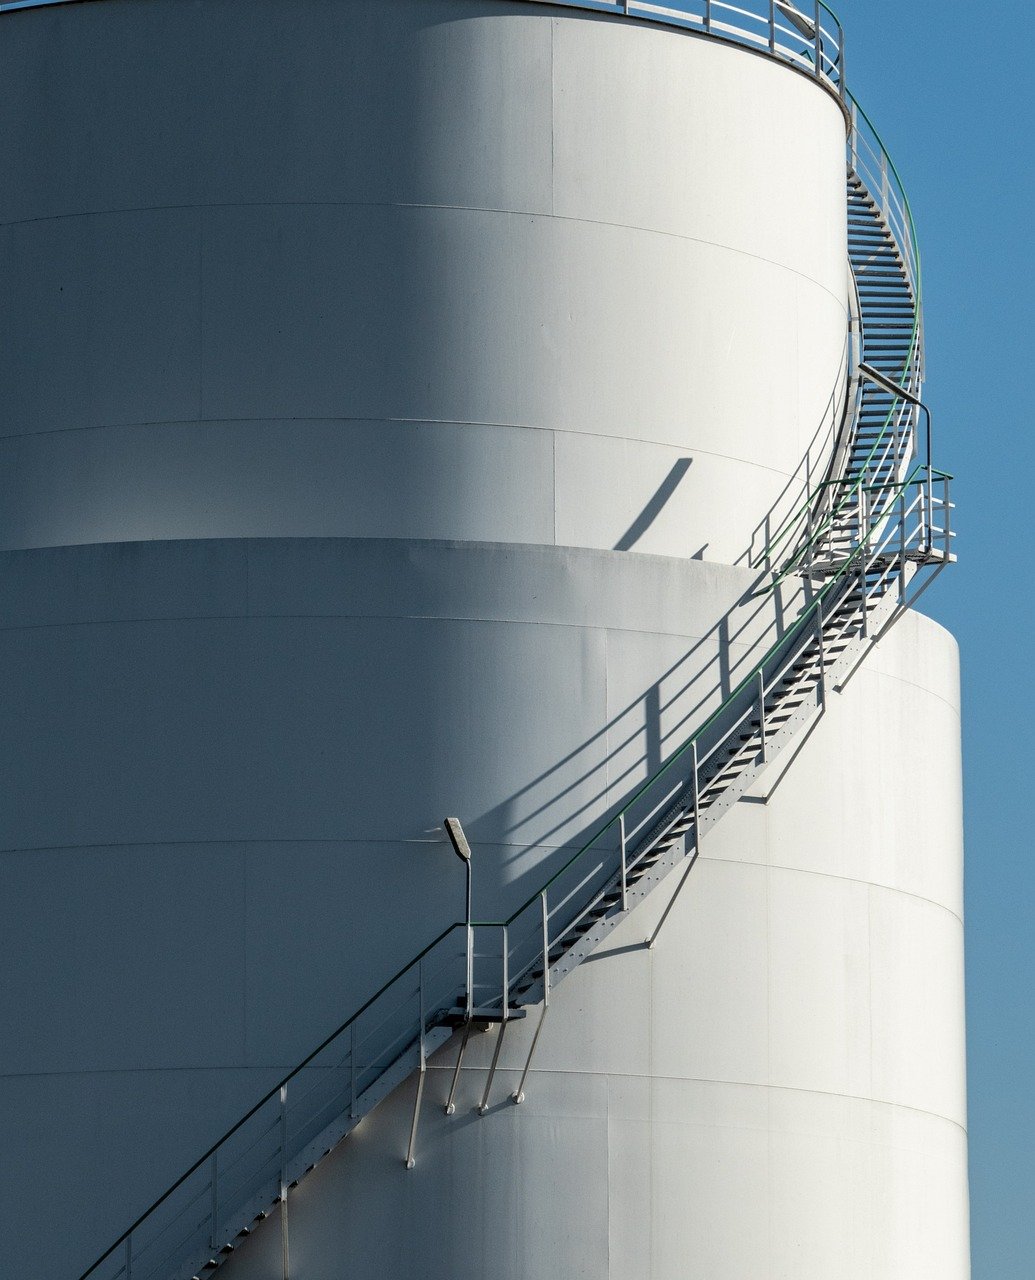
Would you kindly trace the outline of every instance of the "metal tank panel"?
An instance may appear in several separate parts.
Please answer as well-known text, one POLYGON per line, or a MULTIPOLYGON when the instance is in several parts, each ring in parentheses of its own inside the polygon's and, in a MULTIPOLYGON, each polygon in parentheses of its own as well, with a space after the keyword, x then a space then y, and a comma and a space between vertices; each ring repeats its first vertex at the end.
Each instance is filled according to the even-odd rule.
MULTIPOLYGON (((968 1269, 962 949, 958 689, 955 641, 927 619, 914 617, 891 633, 818 726, 795 765, 739 805, 716 830, 654 951, 643 946, 671 891, 649 901, 556 991, 521 1107, 510 1102, 527 1053, 529 1024, 511 1029, 487 1115, 476 1114, 495 1035, 476 1047, 452 1118, 443 1116, 456 1043, 433 1059, 416 1169, 402 1169, 413 1088, 400 1089, 300 1186, 291 1212, 292 1256, 307 1274, 331 1278, 388 1274, 513 1280, 560 1274, 619 1280, 697 1276, 842 1277, 846 1280, 966 1280, 968 1269), (818 785, 809 765, 838 760, 842 778, 878 753, 887 772, 868 798, 818 785), (830 843, 800 820, 803 809, 854 834, 830 843), (884 732, 899 715, 903 684, 909 688, 910 734, 884 732), (874 863, 893 848, 900 865, 874 863)), ((273 1222, 226 1264, 226 1280, 265 1276, 280 1255, 278 1228, 273 1222)))
MULTIPOLYGON (((0 1199, 18 1210, 5 1255, 23 1280, 76 1274, 263 1091, 457 913, 463 882, 439 828, 446 811, 460 813, 475 849, 477 910, 496 915, 517 903, 727 694, 801 602, 791 586, 751 608, 747 551, 829 458, 848 352, 843 117, 831 94, 764 57, 648 24, 506 0, 102 0, 0 14, 1 173, 0 522, 0 648, 8 674, 0 768, 10 800, 1 812, 5 1144, 0 1199)), ((306 1275, 682 1280, 692 1271, 713 1280, 964 1280, 966 1248, 958 696, 955 646, 936 626, 913 615, 896 625, 797 753, 718 826, 655 952, 640 946, 671 889, 660 890, 558 992, 523 1106, 469 1112, 492 1045, 482 1042, 452 1120, 427 1106, 417 1168, 401 1167, 410 1092, 398 1092, 292 1195, 293 1258, 306 1275)), ((226 1267, 227 1280, 270 1275, 280 1247, 272 1221, 226 1267)), ((515 1030, 496 1087, 504 1099, 529 1031, 515 1030)), ((453 1050, 431 1064, 435 1102, 453 1050)))
POLYGON ((842 115, 836 102, 805 78, 742 52, 647 26, 473 0, 185 6, 177 0, 85 5, 4 15, 4 80, 17 124, 0 143, 0 170, 18 177, 3 192, 7 393, 0 457, 0 545, 21 547, 160 538, 259 536, 427 537, 575 545, 738 560, 785 489, 811 446, 813 469, 821 470, 839 417, 846 348, 842 115), (100 137, 84 101, 105 104, 100 137))

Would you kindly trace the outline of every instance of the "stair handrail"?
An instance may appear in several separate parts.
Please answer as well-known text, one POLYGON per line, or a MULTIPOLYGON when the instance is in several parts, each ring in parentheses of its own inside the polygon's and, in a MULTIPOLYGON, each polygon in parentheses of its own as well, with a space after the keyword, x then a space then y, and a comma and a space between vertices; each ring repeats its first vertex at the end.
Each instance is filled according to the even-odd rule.
MULTIPOLYGON (((368 1010, 454 931, 475 928, 508 929, 521 915, 534 905, 613 828, 620 826, 639 800, 698 748, 701 739, 757 681, 774 657, 783 650, 790 650, 810 623, 823 616, 823 605, 854 572, 856 561, 867 552, 865 539, 849 552, 840 567, 813 595, 799 615, 712 714, 687 739, 634 793, 622 807, 594 831, 593 835, 522 904, 505 919, 451 923, 385 983, 232 1125, 125 1230, 82 1274, 78 1280, 87 1280, 109 1258, 196 1173, 250 1120, 368 1010)), ((920 462, 910 472, 908 478, 893 487, 892 502, 905 495, 931 468, 920 462)), ((712 748, 712 755, 725 744, 729 735, 712 748)), ((937 472, 939 479, 950 480, 948 473, 937 472)), ((738 729, 743 716, 731 728, 730 735, 738 729)))
MULTIPOLYGON (((858 176, 872 196, 872 184, 858 158, 864 149, 877 158, 878 172, 886 179, 885 216, 889 230, 900 250, 914 294, 913 326, 900 380, 912 395, 918 396, 923 374, 923 296, 922 263, 912 206, 899 170, 872 121, 853 93, 846 91, 850 115, 848 146, 851 158, 851 171, 858 176), (889 215, 893 199, 901 211, 902 226, 897 229, 889 215), (867 139, 859 125, 862 120, 873 139, 867 139)), ((813 538, 831 527, 837 516, 850 507, 860 490, 859 485, 882 445, 886 445, 897 410, 892 406, 860 470, 856 482, 842 493, 840 503, 810 532, 813 538)), ((816 501, 816 493, 811 491, 797 508, 786 518, 759 553, 761 562, 771 563, 777 550, 801 525, 816 501)), ((806 546, 799 546, 783 566, 777 582, 781 581, 801 564, 807 551, 806 546)))
MULTIPOLYGON (((599 840, 628 815, 638 801, 662 779, 665 774, 700 745, 700 739, 727 714, 731 706, 745 693, 757 685, 758 676, 782 650, 793 647, 793 643, 822 612, 824 604, 854 569, 855 563, 865 552, 865 544, 861 543, 849 552, 839 568, 813 595, 799 615, 717 708, 650 778, 643 782, 621 808, 602 824, 558 870, 508 917, 498 920, 475 921, 473 926, 481 928, 510 926, 570 869, 594 847, 599 840)), ((892 503, 909 491, 928 470, 926 464, 917 462, 906 479, 896 484, 889 499, 892 503)), ((939 478, 952 479, 948 473, 938 472, 939 478)), ((885 488, 890 486, 869 486, 885 488)))
POLYGON ((200 1170, 250 1120, 311 1064, 318 1055, 346 1031, 392 987, 413 969, 456 929, 467 929, 467 924, 458 921, 449 925, 430 943, 397 972, 262 1097, 209 1147, 202 1156, 179 1177, 82 1273, 80 1280, 85 1280, 123 1245, 189 1178, 200 1170))
MULTIPOLYGON (((790 649, 809 623, 822 614, 823 604, 854 571, 855 561, 867 551, 864 540, 848 554, 840 567, 814 595, 796 619, 718 707, 648 780, 640 785, 623 807, 597 828, 591 837, 524 902, 504 920, 472 921, 470 927, 506 929, 543 897, 569 869, 589 853, 596 843, 630 814, 637 802, 672 770, 692 754, 704 736, 754 683, 779 651, 790 649)), ((114 1253, 193 1175, 198 1172, 250 1120, 368 1010, 454 931, 469 929, 466 921, 453 921, 385 983, 248 1110, 143 1212, 82 1274, 79 1280, 85 1280, 114 1253)), ((904 495, 930 469, 924 464, 916 464, 907 479, 896 485, 891 502, 904 495)), ((939 478, 952 479, 947 473, 938 472, 939 478)), ((713 750, 720 749, 727 739, 722 739, 713 750)), ((739 726, 739 719, 731 732, 739 726)))

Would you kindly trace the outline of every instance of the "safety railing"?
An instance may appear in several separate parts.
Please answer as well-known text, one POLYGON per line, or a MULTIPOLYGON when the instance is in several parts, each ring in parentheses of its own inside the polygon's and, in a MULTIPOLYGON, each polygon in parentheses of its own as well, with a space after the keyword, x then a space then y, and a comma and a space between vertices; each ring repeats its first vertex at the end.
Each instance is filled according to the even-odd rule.
POLYGON ((84 1275, 112 1280, 165 1280, 182 1273, 187 1276, 271 1206, 284 1200, 287 1189, 323 1151, 318 1141, 338 1117, 343 1131, 381 1098, 376 1092, 394 1066, 403 1078, 415 1067, 406 1051, 432 1031, 466 985, 468 936, 465 924, 450 925, 250 1109, 163 1194, 84 1275))
MULTIPOLYGON (((842 97, 844 84, 844 33, 838 18, 827 5, 816 0, 743 0, 737 5, 724 0, 689 0, 665 5, 644 0, 529 0, 533 2, 623 15, 693 30, 712 37, 738 43, 776 57, 823 81, 842 97)), ((4 0, 0 5, 0 13, 69 3, 69 0, 4 0)))
POLYGON ((878 574, 862 591, 866 597, 885 594, 890 574, 901 574, 904 603, 910 565, 949 563, 954 532, 951 528, 950 475, 919 465, 906 481, 869 486, 859 505, 862 537, 830 572, 828 578, 793 623, 721 705, 670 758, 555 874, 504 921, 482 923, 482 928, 508 928, 515 941, 509 967, 516 980, 526 973, 531 958, 520 954, 520 936, 535 937, 535 932, 515 928, 521 919, 538 910, 545 894, 550 899, 545 906, 551 937, 558 938, 575 927, 598 889, 632 865, 628 858, 652 826, 690 785, 693 772, 705 791, 710 770, 749 720, 758 717, 764 727, 766 698, 779 687, 806 647, 822 644, 823 629, 836 622, 836 604, 849 595, 854 613, 859 609, 860 580, 878 574))
POLYGON ((584 9, 642 19, 690 30, 715 38, 743 45, 781 60, 822 81, 838 96, 844 98, 844 33, 836 14, 825 4, 810 0, 743 0, 738 4, 722 0, 685 0, 681 3, 660 4, 647 0, 534 0, 555 7, 584 9))
MULTIPOLYGON (((185 1276, 273 1205, 286 1203, 287 1188, 414 1068, 425 1068, 428 1053, 472 1017, 494 1017, 503 1024, 480 1106, 487 1108, 504 1031, 516 1004, 549 999, 550 971, 559 948, 610 889, 624 908, 629 881, 678 811, 692 811, 693 844, 697 846, 704 821, 722 789, 723 767, 731 745, 756 735, 762 761, 775 743, 766 730, 787 695, 802 694, 824 705, 827 662, 823 651, 847 633, 865 635, 871 605, 895 590, 895 607, 906 608, 910 574, 923 565, 944 566, 952 557, 950 476, 921 466, 906 482, 869 487, 860 506, 860 538, 782 636, 692 737, 534 893, 505 920, 452 924, 286 1076, 191 1167, 80 1279, 166 1280, 185 1258, 185 1276)), ((419 1090, 406 1160, 412 1164, 421 1094, 419 1090)))
MULTIPOLYGON (((776 584, 801 568, 819 536, 835 539, 844 535, 843 522, 850 521, 861 492, 878 476, 902 477, 913 455, 924 366, 923 343, 922 268, 913 215, 904 184, 873 123, 852 96, 848 95, 850 122, 848 141, 849 182, 858 181, 862 189, 856 193, 875 202, 874 224, 888 231, 901 260, 901 295, 912 299, 911 328, 901 361, 889 374, 894 391, 887 386, 866 385, 855 369, 856 416, 864 409, 884 413, 867 455, 849 473, 829 477, 816 486, 807 480, 801 499, 775 529, 756 559, 762 563, 779 565, 776 584)), ((866 346, 881 338, 885 329, 866 333, 866 306, 856 298, 865 360, 866 346)), ((865 246, 851 252, 858 283, 865 284, 868 264, 865 246)))

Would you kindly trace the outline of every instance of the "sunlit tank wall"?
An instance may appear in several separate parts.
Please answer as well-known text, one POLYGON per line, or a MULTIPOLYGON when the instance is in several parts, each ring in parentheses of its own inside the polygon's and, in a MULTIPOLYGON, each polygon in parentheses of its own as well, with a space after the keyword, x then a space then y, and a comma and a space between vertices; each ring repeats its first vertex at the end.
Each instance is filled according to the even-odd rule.
MULTIPOLYGON (((402 1087, 300 1186, 290 1202, 291 1259, 299 1275, 338 1280, 421 1274, 435 1280, 516 1280, 567 1275, 602 1280, 743 1280, 747 1277, 831 1280, 966 1280, 970 1276, 963 1022, 962 860, 957 650, 952 637, 925 618, 911 614, 886 638, 824 716, 789 768, 776 770, 717 827, 652 951, 644 946, 680 877, 676 875, 555 992, 522 1106, 511 1103, 535 1021, 510 1030, 486 1116, 477 1114, 496 1033, 475 1044, 452 1117, 443 1115, 457 1043, 433 1058, 414 1170, 404 1169, 414 1084, 402 1087)), ((273 1218, 233 1256, 224 1280, 272 1276, 281 1258, 279 1220, 273 1218)))
POLYGON ((25 547, 136 539, 305 535, 455 538, 645 550, 731 562, 741 558, 811 446, 818 469, 838 415, 846 336, 844 124, 837 102, 807 77, 731 47, 647 24, 497 0, 205 0, 98 0, 3 15, 2 76, 6 126, 0 139, 4 409, 0 447, 0 546, 25 547))

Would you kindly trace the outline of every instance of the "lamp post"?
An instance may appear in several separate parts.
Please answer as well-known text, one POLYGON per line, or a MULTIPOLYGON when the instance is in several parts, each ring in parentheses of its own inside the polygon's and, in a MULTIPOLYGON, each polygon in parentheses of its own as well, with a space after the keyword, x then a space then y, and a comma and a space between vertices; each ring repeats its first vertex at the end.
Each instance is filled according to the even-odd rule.
POLYGON ((472 859, 471 850, 459 819, 454 817, 446 817, 444 821, 445 830, 456 855, 464 863, 466 874, 466 900, 465 919, 467 935, 466 982, 467 993, 466 1004, 467 1019, 470 1019, 473 1006, 473 935, 472 912, 472 859))

